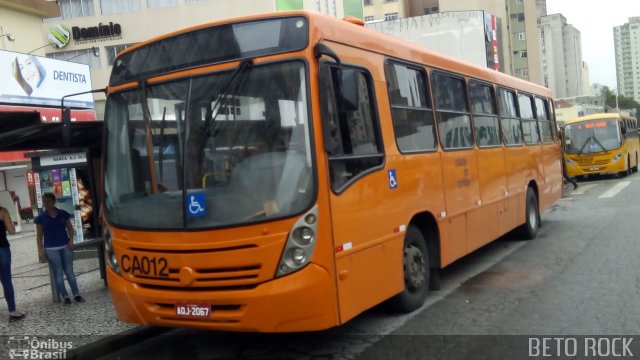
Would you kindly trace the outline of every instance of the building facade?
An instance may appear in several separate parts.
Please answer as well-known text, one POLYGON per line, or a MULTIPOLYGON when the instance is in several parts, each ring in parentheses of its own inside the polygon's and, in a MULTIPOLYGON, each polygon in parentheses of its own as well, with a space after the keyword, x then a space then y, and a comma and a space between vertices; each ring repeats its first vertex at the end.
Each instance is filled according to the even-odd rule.
POLYGON ((57 5, 53 2, 42 0, 0 0, 0 49, 15 52, 26 53, 30 52, 37 55, 44 55, 46 49, 41 47, 49 43, 42 40, 41 27, 42 19, 52 17, 59 16, 60 13, 57 5))
POLYGON ((366 26, 380 32, 412 42, 453 57, 471 62, 478 65, 504 72, 503 61, 503 49, 498 30, 502 20, 484 11, 457 11, 455 12, 441 12, 425 15, 402 18, 393 20, 368 22, 366 26))
POLYGON ((555 98, 563 98, 587 95, 588 91, 588 68, 583 61, 581 43, 581 34, 576 28, 569 24, 564 16, 560 14, 552 14, 541 18, 540 31, 542 62, 542 71, 544 79, 543 85, 551 89, 555 98))
POLYGON ((616 63, 617 85, 619 94, 633 99, 640 102, 640 28, 640 17, 631 17, 628 22, 620 26, 614 27, 614 38, 616 63))
MULTIPOLYGON (((47 57, 87 64, 90 68, 94 89, 107 86, 115 55, 127 47, 145 40, 194 25, 236 17, 293 10, 319 11, 339 18, 350 16, 363 18, 361 0, 129 0, 123 1, 101 0, 58 0, 60 16, 47 19, 37 27, 41 28, 37 36, 39 43, 47 43, 51 32, 68 30, 68 43, 62 48, 51 46, 47 47, 45 53, 47 57)), ((97 118, 104 119, 104 94, 95 94, 97 118)))

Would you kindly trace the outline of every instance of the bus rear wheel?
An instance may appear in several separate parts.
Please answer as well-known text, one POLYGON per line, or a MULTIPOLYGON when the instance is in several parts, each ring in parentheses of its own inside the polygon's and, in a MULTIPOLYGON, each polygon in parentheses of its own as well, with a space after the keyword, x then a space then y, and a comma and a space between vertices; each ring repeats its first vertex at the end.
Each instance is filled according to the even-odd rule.
POLYGON ((537 196, 536 196, 535 192, 532 187, 528 187, 526 195, 525 223, 518 228, 518 235, 519 235, 526 240, 532 240, 536 238, 540 225, 540 216, 537 196))
POLYGON ((404 242, 403 256, 404 290, 389 300, 389 304, 392 310, 405 313, 411 312, 421 307, 426 299, 430 284, 430 270, 429 255, 424 237, 420 229, 413 225, 409 225, 406 232, 404 242))

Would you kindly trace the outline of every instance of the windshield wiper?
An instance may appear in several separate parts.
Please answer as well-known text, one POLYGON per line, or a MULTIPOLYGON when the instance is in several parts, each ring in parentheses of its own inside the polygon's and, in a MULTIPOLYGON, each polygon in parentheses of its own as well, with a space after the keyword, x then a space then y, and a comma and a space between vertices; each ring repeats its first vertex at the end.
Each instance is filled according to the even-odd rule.
MULTIPOLYGON (((230 86, 233 84, 234 80, 240 76, 244 71, 248 67, 253 64, 253 60, 249 59, 241 62, 241 63, 234 71, 230 76, 226 83, 222 86, 220 91, 210 111, 208 112, 204 126, 203 137, 204 139, 210 133, 210 129, 211 125, 215 120, 220 113, 219 109, 223 105, 224 101, 232 91, 229 91, 230 86), (215 116, 213 115, 215 112, 215 116)), ((241 82, 237 84, 236 89, 241 85, 241 82)))
POLYGON ((592 138, 591 136, 587 138, 585 142, 582 146, 577 154, 577 155, 581 155, 585 148, 592 138))
POLYGON ((595 134, 592 138, 592 140, 594 140, 605 152, 608 151, 600 142, 595 136, 595 134))

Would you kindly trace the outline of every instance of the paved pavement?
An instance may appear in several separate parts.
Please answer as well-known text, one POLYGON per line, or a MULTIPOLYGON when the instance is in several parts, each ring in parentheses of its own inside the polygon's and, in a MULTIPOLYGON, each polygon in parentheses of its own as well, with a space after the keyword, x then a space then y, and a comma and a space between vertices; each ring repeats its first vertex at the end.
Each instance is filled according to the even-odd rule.
MULTIPOLYGON (((67 306, 52 302, 48 265, 39 263, 35 238, 35 226, 31 223, 22 224, 22 232, 9 237, 12 254, 12 271, 17 307, 28 314, 22 321, 7 323, 8 314, 4 297, 0 294, 0 335, 17 336, 33 336, 74 335, 72 340, 75 348, 108 335, 119 333, 134 327, 117 320, 111 301, 110 295, 100 277, 99 265, 96 257, 80 259, 78 256, 74 262, 74 269, 81 294, 86 298, 86 303, 67 306)), ((0 354, 1 359, 5 354, 0 354)))

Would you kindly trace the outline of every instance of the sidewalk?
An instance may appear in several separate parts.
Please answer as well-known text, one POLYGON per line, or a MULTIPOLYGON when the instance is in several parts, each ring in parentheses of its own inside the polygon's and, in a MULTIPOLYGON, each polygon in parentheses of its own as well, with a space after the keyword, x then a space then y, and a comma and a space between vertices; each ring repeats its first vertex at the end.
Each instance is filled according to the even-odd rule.
MULTIPOLYGON (((117 320, 109 293, 100 277, 98 258, 76 259, 74 263, 74 269, 80 291, 86 302, 81 304, 64 305, 52 302, 48 265, 39 263, 35 239, 35 225, 31 223, 23 223, 21 233, 8 237, 12 254, 12 275, 17 308, 27 313, 26 319, 16 322, 8 323, 8 314, 4 296, 0 293, 0 335, 16 336, 21 335, 33 336, 76 335, 74 345, 80 346, 96 340, 103 336, 116 334, 136 327, 117 320)), ((71 290, 65 280, 67 291, 71 290)))

